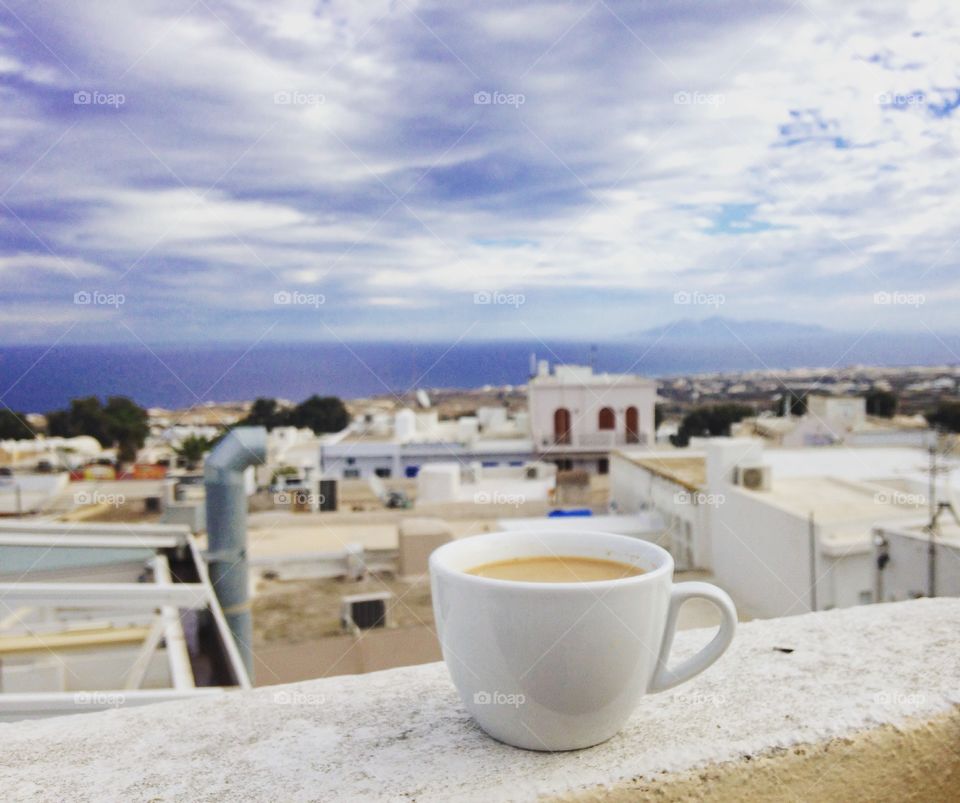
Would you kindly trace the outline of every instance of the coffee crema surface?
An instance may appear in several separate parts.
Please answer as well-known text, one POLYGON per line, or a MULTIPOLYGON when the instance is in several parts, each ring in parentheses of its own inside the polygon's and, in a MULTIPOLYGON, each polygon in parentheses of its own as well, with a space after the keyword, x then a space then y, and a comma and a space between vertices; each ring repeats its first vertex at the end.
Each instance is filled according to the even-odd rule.
POLYGON ((623 562, 577 556, 530 556, 496 561, 482 564, 466 571, 470 574, 486 578, 527 582, 564 583, 606 581, 642 575, 644 570, 623 562))

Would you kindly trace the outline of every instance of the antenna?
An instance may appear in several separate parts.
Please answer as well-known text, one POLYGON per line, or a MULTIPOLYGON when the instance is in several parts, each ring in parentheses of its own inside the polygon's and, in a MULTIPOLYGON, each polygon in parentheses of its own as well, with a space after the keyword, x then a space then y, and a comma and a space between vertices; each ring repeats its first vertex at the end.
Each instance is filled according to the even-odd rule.
POLYGON ((945 511, 949 511, 955 521, 960 525, 960 518, 951 500, 938 502, 936 496, 936 480, 938 474, 948 474, 952 468, 948 465, 942 466, 937 465, 938 450, 936 444, 932 444, 929 448, 930 462, 928 470, 929 474, 929 494, 928 505, 930 520, 925 528, 928 533, 928 597, 936 597, 936 569, 937 557, 936 544, 940 528, 939 522, 941 514, 945 511))

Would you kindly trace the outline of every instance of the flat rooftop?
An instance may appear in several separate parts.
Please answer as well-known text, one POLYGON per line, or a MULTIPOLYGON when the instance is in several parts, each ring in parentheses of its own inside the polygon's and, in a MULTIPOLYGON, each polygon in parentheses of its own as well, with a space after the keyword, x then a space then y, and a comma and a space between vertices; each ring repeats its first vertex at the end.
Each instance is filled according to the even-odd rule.
MULTIPOLYGON (((779 448, 766 446, 763 453, 763 462, 772 466, 774 477, 823 475, 856 480, 871 480, 896 477, 914 479, 924 479, 929 465, 929 455, 925 449, 904 447, 852 447, 839 445, 801 448, 779 448)), ((947 460, 941 457, 938 461, 940 465, 950 465, 960 468, 956 459, 947 460)), ((960 483, 960 470, 953 479, 953 483, 960 483)))
MULTIPOLYGON (((248 522, 249 554, 252 561, 261 562, 276 558, 340 551, 350 544, 360 544, 367 550, 390 550, 398 548, 398 526, 403 517, 433 516, 434 512, 416 508, 403 511, 384 510, 369 514, 294 514, 276 511, 251 513, 248 522)), ((441 516, 455 538, 493 531, 496 527, 498 512, 504 507, 476 505, 472 501, 468 504, 451 503, 439 512, 461 509, 465 512, 490 507, 489 515, 485 518, 469 515, 463 517, 441 516)))
POLYGON ((523 451, 532 451, 533 444, 528 435, 520 433, 512 437, 504 437, 488 438, 481 434, 465 442, 458 439, 455 434, 440 433, 435 435, 417 433, 407 440, 400 440, 393 434, 378 434, 352 433, 334 443, 324 444, 326 452, 336 453, 337 448, 363 443, 396 446, 402 451, 416 451, 418 447, 445 446, 455 450, 463 449, 474 452, 523 451))
POLYGON ((802 518, 812 514, 821 534, 820 539, 826 546, 847 547, 869 547, 872 542, 872 527, 887 522, 915 522, 925 515, 926 505, 918 494, 915 499, 909 495, 895 492, 882 486, 856 482, 835 477, 795 477, 778 480, 775 473, 770 490, 753 490, 734 485, 734 492, 740 492, 766 504, 772 505, 802 518))
MULTIPOLYGON (((929 455, 925 449, 908 447, 828 446, 793 448, 781 448, 764 444, 761 462, 771 467, 774 480, 810 477, 828 477, 855 481, 927 483, 928 479, 929 455)), ((688 449, 655 451, 636 449, 619 449, 616 454, 659 475, 683 484, 689 483, 691 490, 698 490, 705 481, 705 458, 702 452, 688 449)), ((960 463, 957 459, 938 456, 939 467, 950 467, 954 470, 948 475, 950 485, 960 493, 960 463)), ((942 474, 939 483, 947 482, 942 474)))
MULTIPOLYGON (((960 550, 960 527, 956 522, 949 520, 949 513, 944 513, 940 520, 940 528, 936 543, 960 550)), ((919 522, 904 524, 899 526, 895 523, 883 529, 915 538, 924 542, 928 542, 929 534, 924 528, 924 523, 919 522)))
POLYGON ((774 473, 770 490, 753 490, 735 486, 741 491, 802 517, 814 512, 818 524, 839 524, 876 519, 914 519, 923 515, 927 504, 918 496, 915 505, 897 501, 908 497, 868 483, 859 483, 832 476, 812 477, 796 477, 781 479, 774 473))
POLYGON ((323 443, 322 445, 326 447, 331 447, 336 445, 363 442, 388 443, 394 442, 399 443, 392 431, 388 432, 376 432, 372 431, 362 432, 352 432, 351 432, 334 442, 323 443))
POLYGON ((677 483, 692 491, 700 490, 706 482, 706 462, 703 453, 678 450, 670 452, 653 452, 641 450, 619 450, 615 453, 634 464, 644 468, 656 475, 677 483))
POLYGON ((531 378, 529 385, 549 385, 584 386, 636 385, 640 384, 655 387, 659 385, 658 381, 641 375, 631 374, 594 373, 587 375, 539 375, 531 378))

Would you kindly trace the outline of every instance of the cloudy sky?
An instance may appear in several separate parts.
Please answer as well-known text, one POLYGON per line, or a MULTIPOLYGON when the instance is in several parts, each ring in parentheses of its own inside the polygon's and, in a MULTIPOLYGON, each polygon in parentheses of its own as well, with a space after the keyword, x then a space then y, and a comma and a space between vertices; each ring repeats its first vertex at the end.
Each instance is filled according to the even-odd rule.
POLYGON ((302 339, 605 338, 642 330, 684 317, 773 318, 835 327, 955 331, 959 284, 960 5, 949 2, 698 2, 452 3, 291 0, 99 0, 83 3, 0 0, 0 294, 0 335, 8 342, 236 341, 302 339))

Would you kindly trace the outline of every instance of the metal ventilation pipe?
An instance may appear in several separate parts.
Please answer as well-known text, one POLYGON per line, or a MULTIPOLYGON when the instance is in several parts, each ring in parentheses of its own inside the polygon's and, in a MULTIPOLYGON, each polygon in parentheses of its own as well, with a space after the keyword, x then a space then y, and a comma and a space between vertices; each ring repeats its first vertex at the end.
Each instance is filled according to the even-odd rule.
POLYGON ((207 457, 204 471, 209 572, 211 582, 250 677, 253 679, 252 624, 247 553, 247 500, 244 482, 244 470, 249 466, 265 463, 266 457, 267 431, 262 427, 237 427, 229 432, 207 457))

